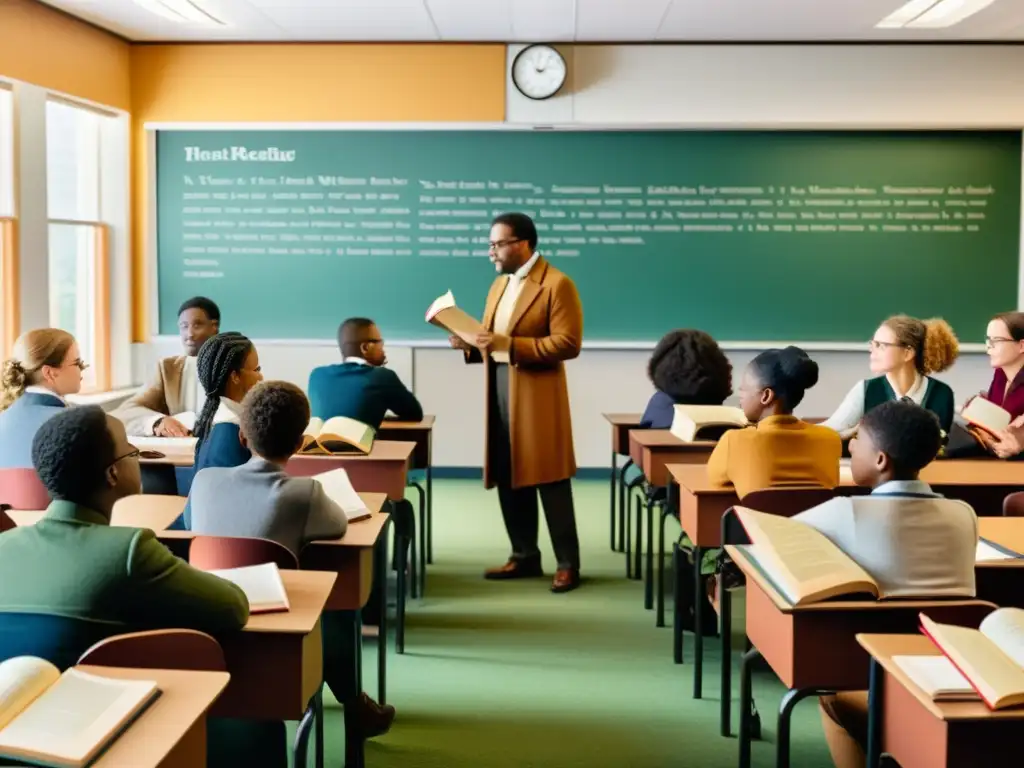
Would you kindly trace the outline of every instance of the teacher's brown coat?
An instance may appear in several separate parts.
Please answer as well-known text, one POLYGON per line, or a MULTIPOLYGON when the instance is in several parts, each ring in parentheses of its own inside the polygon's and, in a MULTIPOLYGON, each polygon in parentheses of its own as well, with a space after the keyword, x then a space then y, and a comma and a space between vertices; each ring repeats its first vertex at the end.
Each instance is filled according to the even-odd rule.
MULTIPOLYGON (((508 332, 511 337, 509 376, 510 381, 511 445, 513 487, 534 486, 571 478, 576 471, 567 383, 563 361, 578 357, 582 343, 583 317, 580 299, 573 281, 541 257, 536 262, 525 279, 510 318, 508 332)), ((497 307, 509 278, 503 275, 495 280, 488 294, 483 321, 483 326, 492 331, 497 307)), ((492 386, 491 365, 486 365, 486 404, 487 438, 485 442, 484 484, 489 488, 495 486, 490 471, 489 441, 491 409, 492 386)), ((467 352, 467 362, 483 362, 479 350, 467 352)))

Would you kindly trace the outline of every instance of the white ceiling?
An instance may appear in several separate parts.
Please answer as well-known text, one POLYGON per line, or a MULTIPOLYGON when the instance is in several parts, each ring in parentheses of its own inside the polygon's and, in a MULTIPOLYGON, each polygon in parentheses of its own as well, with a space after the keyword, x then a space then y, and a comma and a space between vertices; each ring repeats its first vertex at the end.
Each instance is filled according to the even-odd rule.
POLYGON ((202 7, 227 23, 223 26, 178 23, 159 17, 130 0, 45 0, 51 5, 135 41, 488 41, 503 42, 790 41, 1007 41, 1024 40, 1024 0, 1000 0, 952 28, 931 30, 875 29, 874 25, 906 0, 194 0, 202 7))

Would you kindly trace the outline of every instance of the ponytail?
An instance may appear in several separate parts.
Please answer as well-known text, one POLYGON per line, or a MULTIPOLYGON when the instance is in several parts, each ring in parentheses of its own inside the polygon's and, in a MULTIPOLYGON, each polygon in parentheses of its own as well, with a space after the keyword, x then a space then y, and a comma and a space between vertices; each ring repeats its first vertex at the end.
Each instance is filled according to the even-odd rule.
POLYGON ((231 374, 241 370, 245 360, 253 347, 252 342, 242 334, 235 332, 225 332, 210 338, 201 346, 197 360, 198 378, 206 394, 204 405, 197 417, 194 429, 194 433, 197 438, 196 452, 213 427, 213 421, 231 374))

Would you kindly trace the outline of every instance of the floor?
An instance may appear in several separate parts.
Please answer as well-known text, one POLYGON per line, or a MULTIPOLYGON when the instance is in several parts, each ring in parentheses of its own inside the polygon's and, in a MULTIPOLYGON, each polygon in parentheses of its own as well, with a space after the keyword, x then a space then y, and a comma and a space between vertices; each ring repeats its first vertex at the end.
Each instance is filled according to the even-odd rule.
MULTIPOLYGON (((495 495, 484 490, 478 481, 435 481, 435 559, 428 571, 427 598, 409 604, 406 655, 389 655, 388 699, 399 711, 391 733, 366 743, 367 768, 670 768, 731 768, 737 764, 737 741, 718 736, 718 644, 707 650, 704 700, 691 699, 692 665, 672 664, 670 629, 655 629, 653 613, 642 609, 642 584, 625 580, 623 556, 610 551, 608 537, 608 485, 601 481, 580 481, 574 486, 583 557, 584 586, 571 594, 555 595, 548 592, 549 578, 499 584, 481 579, 483 568, 503 562, 508 550, 495 495)), ((815 702, 812 698, 798 705, 793 722, 793 768, 830 767, 815 702)), ((774 766, 774 715, 783 687, 767 672, 755 676, 754 689, 764 722, 764 740, 754 743, 753 766, 774 766)), ((329 699, 326 712, 327 766, 343 765, 341 710, 329 699)), ((368 643, 364 679, 367 690, 376 696, 376 654, 368 643)), ((553 566, 546 529, 542 526, 542 546, 549 575, 553 566)))

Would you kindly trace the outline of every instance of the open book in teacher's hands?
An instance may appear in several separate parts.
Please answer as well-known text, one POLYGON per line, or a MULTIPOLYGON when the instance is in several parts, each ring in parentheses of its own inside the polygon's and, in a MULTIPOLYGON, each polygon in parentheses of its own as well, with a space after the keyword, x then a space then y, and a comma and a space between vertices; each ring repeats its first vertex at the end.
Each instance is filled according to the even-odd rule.
POLYGON ((449 290, 433 302, 428 309, 425 316, 427 322, 441 328, 458 337, 471 346, 476 346, 476 336, 485 330, 482 324, 456 305, 453 293, 449 290))
POLYGON ((23 656, 0 662, 0 756, 47 766, 78 768, 91 764, 99 753, 118 737, 130 724, 160 693, 155 681, 125 680, 102 677, 72 668, 61 674, 57 667, 42 658, 23 656))
POLYGON ((349 417, 338 416, 324 420, 315 417, 311 419, 303 435, 303 443, 299 453, 306 454, 335 454, 354 453, 369 454, 373 446, 376 430, 368 425, 349 417))
POLYGON ((944 624, 934 621, 922 613, 920 617, 922 630, 968 682, 990 709, 998 709, 1024 704, 1024 610, 1016 608, 999 608, 988 615, 977 629, 944 624))

